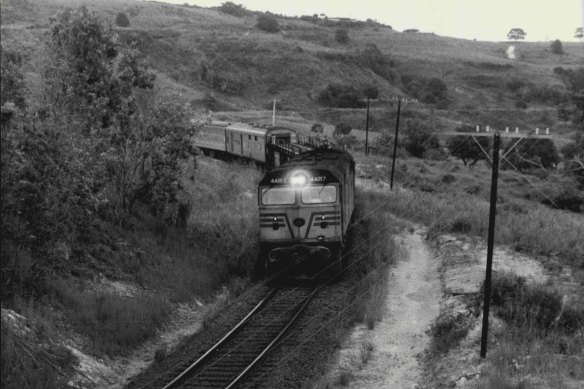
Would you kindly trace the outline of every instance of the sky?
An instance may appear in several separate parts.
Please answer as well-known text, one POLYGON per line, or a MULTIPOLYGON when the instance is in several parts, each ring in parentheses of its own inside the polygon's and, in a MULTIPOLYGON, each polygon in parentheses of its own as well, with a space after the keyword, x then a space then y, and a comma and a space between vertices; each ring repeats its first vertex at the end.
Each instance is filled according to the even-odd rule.
MULTIPOLYGON (((361 20, 372 19, 391 26, 398 31, 414 28, 424 32, 433 32, 439 35, 467 39, 474 39, 486 41, 505 41, 510 28, 522 28, 526 33, 526 41, 546 41, 556 40, 578 42, 574 35, 576 28, 584 25, 584 0, 351 0, 232 0, 233 3, 242 4, 246 9, 256 11, 268 11, 289 16, 311 15, 324 13, 329 17, 346 17, 361 20)), ((182 4, 187 3, 204 7, 218 6, 228 0, 162 0, 168 2, 182 4)))

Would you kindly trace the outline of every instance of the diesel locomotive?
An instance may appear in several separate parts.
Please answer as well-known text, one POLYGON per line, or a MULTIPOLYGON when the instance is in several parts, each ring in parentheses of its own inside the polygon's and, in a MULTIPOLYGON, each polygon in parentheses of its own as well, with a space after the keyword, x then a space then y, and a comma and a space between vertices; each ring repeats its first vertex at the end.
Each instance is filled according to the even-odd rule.
POLYGON ((346 241, 347 232, 354 208, 355 174, 355 161, 347 151, 331 149, 315 149, 295 156, 280 166, 267 173, 260 182, 258 190, 261 263, 269 271, 300 261, 308 265, 317 267, 341 260, 342 251, 346 241))

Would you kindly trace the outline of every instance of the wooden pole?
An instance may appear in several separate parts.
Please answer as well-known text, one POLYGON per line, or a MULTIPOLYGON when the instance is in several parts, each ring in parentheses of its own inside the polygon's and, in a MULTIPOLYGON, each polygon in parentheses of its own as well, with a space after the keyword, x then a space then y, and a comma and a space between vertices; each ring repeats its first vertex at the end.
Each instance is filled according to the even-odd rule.
POLYGON ((401 100, 402 99, 398 100, 398 106, 396 124, 394 143, 394 148, 392 166, 391 173, 390 186, 390 190, 394 189, 393 188, 394 174, 396 155, 397 151, 398 135, 399 124, 400 112, 401 104, 401 100))
POLYGON ((367 105, 366 124, 366 139, 365 150, 367 156, 369 154, 368 141, 369 123, 369 110, 370 100, 368 96, 367 99, 367 105))
POLYGON ((484 286, 483 319, 480 356, 486 358, 488 334, 489 316, 491 289, 492 264, 494 240, 495 226, 497 191, 498 172, 499 160, 500 135, 497 131, 494 136, 493 154, 492 161, 492 177, 490 203, 490 208, 488 234, 488 244, 486 270, 486 274, 484 286))

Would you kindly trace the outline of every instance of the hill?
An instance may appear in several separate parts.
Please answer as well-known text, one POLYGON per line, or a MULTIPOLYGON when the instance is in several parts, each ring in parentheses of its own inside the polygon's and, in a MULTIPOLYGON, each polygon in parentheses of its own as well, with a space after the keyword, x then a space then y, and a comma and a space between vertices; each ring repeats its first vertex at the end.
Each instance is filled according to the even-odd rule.
MULTIPOLYGON (((310 121, 345 122, 356 128, 364 128, 363 114, 326 106, 318 97, 330 85, 344 85, 359 98, 363 98, 362 89, 370 85, 377 88, 381 99, 402 95, 417 97, 421 103, 407 108, 417 117, 430 120, 437 129, 451 129, 461 123, 525 128, 550 127, 558 133, 569 132, 572 128, 569 122, 558 119, 557 111, 567 100, 567 87, 553 71, 555 67, 574 68, 584 63, 584 50, 581 44, 564 43, 564 55, 553 54, 548 43, 481 42, 438 36, 431 33, 402 33, 374 22, 336 22, 324 19, 296 18, 273 15, 281 30, 269 34, 256 27, 258 12, 243 11, 239 17, 213 9, 153 2, 110 1, 104 0, 86 5, 101 13, 106 21, 113 23, 116 15, 121 12, 128 16, 130 26, 116 28, 122 39, 127 44, 134 42, 143 51, 158 74, 162 88, 168 92, 176 91, 199 112, 268 109, 273 98, 277 98, 282 110, 294 112, 310 121), (336 39, 336 30, 345 30, 349 38, 345 44, 336 39)), ((2 38, 4 46, 21 48, 32 61, 40 41, 44 40, 52 16, 68 7, 75 7, 84 3, 72 1, 65 4, 56 0, 5 2, 2 7, 2 38)), ((372 112, 374 129, 389 128, 394 121, 395 108, 379 102, 372 112)))

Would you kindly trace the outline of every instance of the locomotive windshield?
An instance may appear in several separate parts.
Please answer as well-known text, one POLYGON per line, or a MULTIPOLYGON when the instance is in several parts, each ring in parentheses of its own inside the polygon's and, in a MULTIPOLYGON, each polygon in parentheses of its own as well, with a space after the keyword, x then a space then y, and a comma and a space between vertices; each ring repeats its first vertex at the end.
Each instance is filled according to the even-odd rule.
POLYGON ((302 189, 301 193, 301 197, 302 203, 307 204, 331 203, 336 201, 336 186, 332 185, 319 185, 317 186, 307 186, 302 189))
POLYGON ((295 189, 288 187, 272 187, 268 188, 262 188, 262 204, 267 205, 289 205, 295 203, 295 189))

